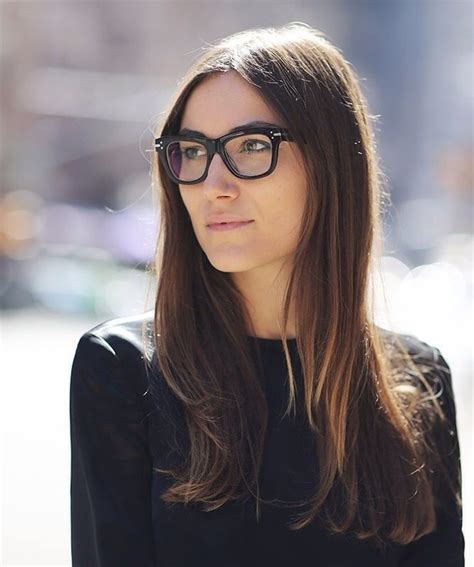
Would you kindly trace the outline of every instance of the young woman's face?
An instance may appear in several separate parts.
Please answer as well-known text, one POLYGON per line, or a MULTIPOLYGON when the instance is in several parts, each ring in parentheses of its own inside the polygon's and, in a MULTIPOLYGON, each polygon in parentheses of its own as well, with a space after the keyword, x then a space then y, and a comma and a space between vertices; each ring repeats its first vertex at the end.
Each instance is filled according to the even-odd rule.
MULTIPOLYGON (((283 141, 280 145, 277 167, 269 176, 257 179, 240 179, 229 171, 219 155, 215 154, 211 162, 207 178, 199 184, 179 186, 181 197, 189 214, 196 237, 209 262, 219 271, 232 273, 263 270, 267 273, 275 273, 285 261, 290 260, 295 250, 305 204, 306 182, 302 159, 295 143, 283 141), (208 226, 209 216, 216 214, 230 214, 251 222, 231 230, 214 230, 208 226)), ((275 126, 284 126, 260 95, 257 90, 234 72, 210 76, 196 86, 187 100, 181 122, 181 129, 185 128, 198 131, 210 138, 216 138, 228 133, 231 129, 255 121, 263 121, 275 126)))

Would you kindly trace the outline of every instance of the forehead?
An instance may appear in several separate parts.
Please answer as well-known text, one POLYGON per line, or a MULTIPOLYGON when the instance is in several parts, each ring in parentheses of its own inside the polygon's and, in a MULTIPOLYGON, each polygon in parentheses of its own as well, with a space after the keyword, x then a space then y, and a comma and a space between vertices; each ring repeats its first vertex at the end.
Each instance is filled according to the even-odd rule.
POLYGON ((218 73, 206 78, 193 89, 186 102, 181 120, 180 129, 186 128, 198 131, 211 138, 216 138, 225 134, 231 129, 255 121, 261 121, 283 126, 277 114, 273 111, 259 93, 256 87, 252 86, 235 72, 231 71, 224 73, 218 73))

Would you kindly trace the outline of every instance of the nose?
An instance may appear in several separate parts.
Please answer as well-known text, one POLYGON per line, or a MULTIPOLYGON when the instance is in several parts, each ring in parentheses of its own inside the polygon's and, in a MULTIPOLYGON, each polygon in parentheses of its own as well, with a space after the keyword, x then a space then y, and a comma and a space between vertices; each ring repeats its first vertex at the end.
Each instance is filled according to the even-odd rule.
POLYGON ((229 197, 235 197, 238 193, 238 179, 229 170, 220 155, 217 152, 212 158, 211 163, 210 163, 207 176, 202 183, 204 191, 209 198, 214 198, 222 196, 229 197))

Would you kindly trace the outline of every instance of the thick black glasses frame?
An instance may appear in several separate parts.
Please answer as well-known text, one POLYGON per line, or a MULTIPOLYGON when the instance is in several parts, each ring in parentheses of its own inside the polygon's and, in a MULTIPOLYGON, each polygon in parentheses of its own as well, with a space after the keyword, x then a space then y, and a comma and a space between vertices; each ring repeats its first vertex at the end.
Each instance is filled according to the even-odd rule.
POLYGON ((264 177, 270 175, 274 170, 277 164, 279 147, 281 141, 292 141, 293 139, 287 129, 278 127, 252 127, 227 134, 219 138, 211 139, 205 137, 182 135, 174 135, 164 136, 155 139, 155 149, 158 153, 166 172, 173 182, 180 184, 188 184, 188 185, 200 183, 207 177, 211 161, 216 153, 220 155, 229 170, 237 177, 243 179, 255 179, 264 177), (268 135, 272 143, 272 157, 269 169, 264 173, 256 175, 244 175, 238 172, 233 166, 231 161, 227 155, 225 150, 225 146, 227 142, 239 136, 248 134, 264 134, 268 135), (197 179, 190 181, 183 181, 175 176, 168 162, 167 152, 168 146, 172 143, 183 140, 199 142, 205 146, 207 150, 207 162, 203 175, 197 179))

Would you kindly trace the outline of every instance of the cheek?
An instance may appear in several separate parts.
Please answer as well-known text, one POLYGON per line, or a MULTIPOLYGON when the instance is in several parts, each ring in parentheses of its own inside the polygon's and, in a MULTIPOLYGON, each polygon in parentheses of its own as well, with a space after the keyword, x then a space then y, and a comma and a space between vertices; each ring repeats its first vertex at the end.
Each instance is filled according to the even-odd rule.
POLYGON ((268 220, 268 227, 273 228, 275 235, 297 236, 300 229, 306 205, 306 186, 304 180, 295 176, 287 175, 272 193, 271 198, 272 207, 265 216, 268 220))
POLYGON ((277 215, 276 215, 271 227, 270 234, 271 239, 275 245, 281 245, 287 248, 293 248, 298 239, 301 227, 302 214, 302 210, 296 208, 292 209, 286 208, 277 215))
POLYGON ((285 151, 281 155, 277 171, 279 180, 275 196, 286 209, 287 211, 291 211, 290 216, 299 218, 302 214, 306 205, 306 201, 308 189, 304 164, 300 155, 293 151, 285 151))

